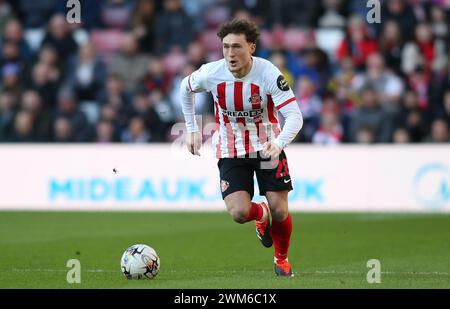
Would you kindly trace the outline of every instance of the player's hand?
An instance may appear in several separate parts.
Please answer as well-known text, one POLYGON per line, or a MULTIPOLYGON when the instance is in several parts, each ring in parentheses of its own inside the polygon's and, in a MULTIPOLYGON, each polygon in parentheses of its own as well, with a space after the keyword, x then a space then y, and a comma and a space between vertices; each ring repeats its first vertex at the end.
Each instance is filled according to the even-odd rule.
POLYGON ((279 146, 272 142, 267 142, 263 144, 263 148, 262 153, 265 157, 278 158, 282 150, 279 146))
POLYGON ((201 132, 195 132, 191 133, 187 133, 186 140, 186 145, 188 149, 188 151, 194 155, 196 155, 200 156, 199 150, 200 150, 202 143, 202 136, 201 132))

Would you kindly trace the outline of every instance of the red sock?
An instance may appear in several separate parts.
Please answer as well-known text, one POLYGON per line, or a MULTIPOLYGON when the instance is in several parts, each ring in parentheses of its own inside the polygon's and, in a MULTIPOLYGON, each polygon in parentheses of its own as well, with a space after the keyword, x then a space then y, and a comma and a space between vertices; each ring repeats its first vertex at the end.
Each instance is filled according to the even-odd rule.
POLYGON ((262 218, 263 214, 263 210, 261 206, 259 204, 252 202, 251 205, 249 213, 247 218, 247 222, 255 220, 259 220, 262 218))
POLYGON ((271 228, 271 233, 275 250, 275 256, 278 260, 282 260, 287 258, 289 248, 290 244, 290 238, 292 230, 292 219, 289 213, 288 216, 284 221, 280 222, 273 220, 271 228))

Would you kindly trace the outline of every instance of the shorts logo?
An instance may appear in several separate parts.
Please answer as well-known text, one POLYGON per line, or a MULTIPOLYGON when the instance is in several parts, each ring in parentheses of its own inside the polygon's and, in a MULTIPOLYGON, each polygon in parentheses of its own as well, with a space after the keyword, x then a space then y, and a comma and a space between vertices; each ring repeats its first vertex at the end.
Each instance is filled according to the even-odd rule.
POLYGON ((221 191, 224 192, 229 188, 229 182, 225 181, 226 180, 221 180, 221 191))
POLYGON ((283 75, 280 75, 277 79, 277 85, 279 89, 283 91, 287 91, 291 89, 290 88, 287 81, 286 80, 283 75))

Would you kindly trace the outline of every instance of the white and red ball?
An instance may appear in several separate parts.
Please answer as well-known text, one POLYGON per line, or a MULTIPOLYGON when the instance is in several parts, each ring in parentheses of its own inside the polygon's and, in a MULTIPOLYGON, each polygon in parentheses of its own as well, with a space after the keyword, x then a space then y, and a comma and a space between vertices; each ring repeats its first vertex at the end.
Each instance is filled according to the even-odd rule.
POLYGON ((154 249, 147 245, 143 244, 137 244, 129 247, 123 254, 121 260, 121 268, 122 272, 126 277, 128 279, 152 279, 158 274, 160 267, 160 261, 159 257, 154 249))

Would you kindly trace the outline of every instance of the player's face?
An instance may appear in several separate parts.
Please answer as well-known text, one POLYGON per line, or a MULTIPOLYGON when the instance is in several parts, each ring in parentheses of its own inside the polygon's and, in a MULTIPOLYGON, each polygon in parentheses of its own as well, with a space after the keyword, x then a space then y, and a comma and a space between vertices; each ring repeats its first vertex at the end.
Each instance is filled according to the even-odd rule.
POLYGON ((223 54, 226 61, 229 69, 231 73, 237 77, 245 76, 249 72, 251 68, 251 57, 255 50, 256 46, 254 43, 248 43, 244 34, 229 34, 223 38, 223 54))

